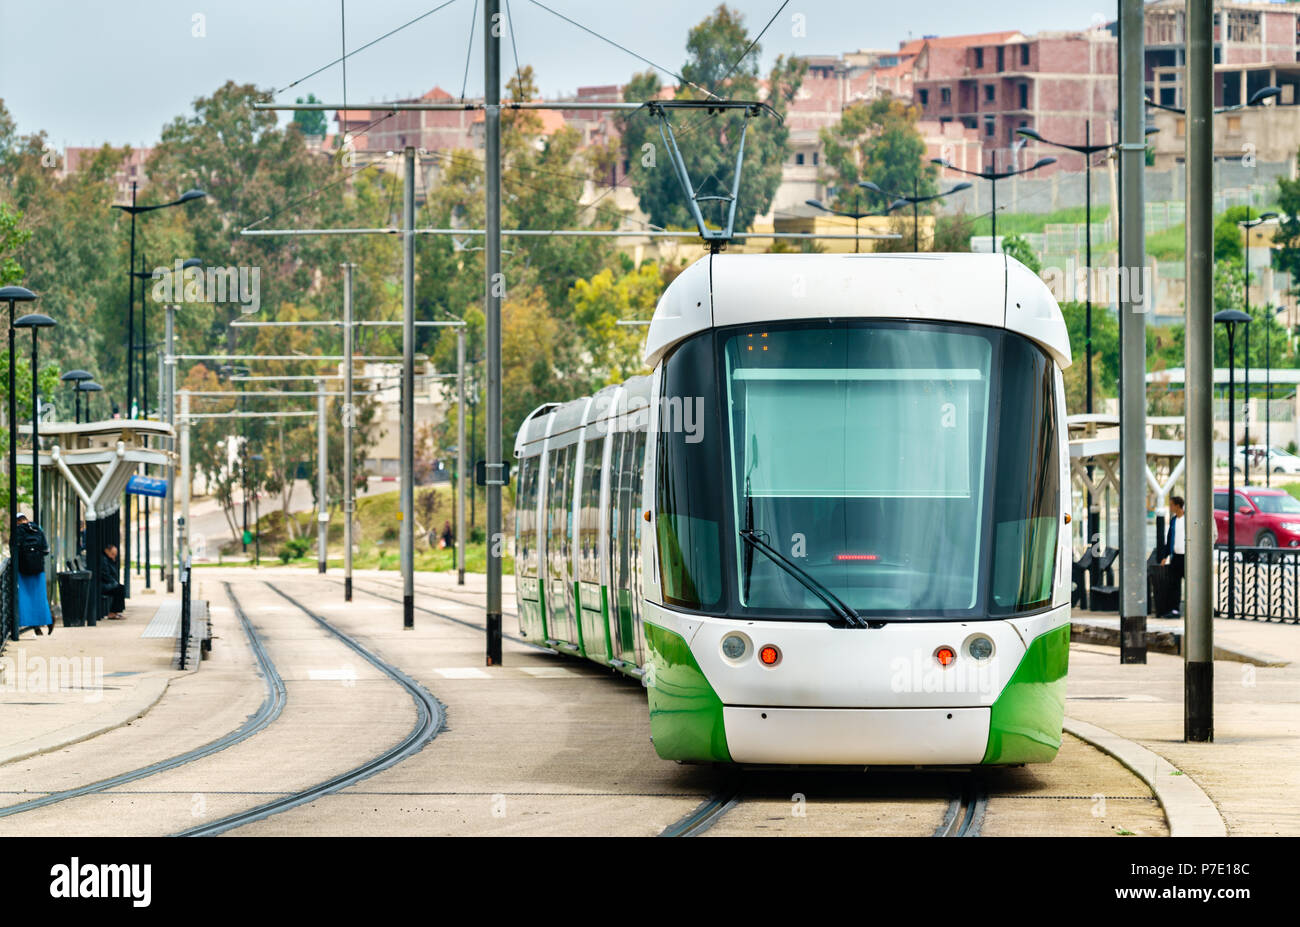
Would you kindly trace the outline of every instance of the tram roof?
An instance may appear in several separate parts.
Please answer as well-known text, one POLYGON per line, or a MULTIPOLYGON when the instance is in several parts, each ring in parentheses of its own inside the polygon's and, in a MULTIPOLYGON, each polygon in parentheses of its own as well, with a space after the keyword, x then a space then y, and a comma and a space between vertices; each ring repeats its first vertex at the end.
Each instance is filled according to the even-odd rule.
POLYGON ((897 318, 971 323, 1017 331, 1039 344, 1064 368, 1072 362, 1067 331, 1060 309, 1045 283, 1026 266, 1004 254, 718 254, 706 256, 682 272, 662 294, 649 328, 645 352, 647 363, 653 367, 680 340, 711 327, 805 318, 897 318))
POLYGON ((611 430, 644 430, 647 424, 650 395, 650 378, 646 376, 634 376, 623 383, 606 386, 591 396, 577 399, 564 403, 546 403, 531 412, 519 429, 516 439, 515 456, 528 456, 527 451, 540 451, 542 442, 549 437, 558 446, 577 442, 585 425, 622 419, 611 430))

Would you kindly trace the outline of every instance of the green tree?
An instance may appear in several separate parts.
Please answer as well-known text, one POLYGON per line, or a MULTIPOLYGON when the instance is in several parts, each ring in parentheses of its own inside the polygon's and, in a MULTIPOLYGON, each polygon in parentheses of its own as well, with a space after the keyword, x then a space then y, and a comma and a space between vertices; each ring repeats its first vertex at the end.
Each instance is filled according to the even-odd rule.
MULTIPOLYGON (((303 135, 322 138, 327 134, 327 120, 324 112, 319 110, 294 111, 292 123, 297 126, 303 135)), ((305 99, 301 97, 296 98, 296 103, 316 104, 322 102, 310 93, 305 99)))
POLYGON ((13 253, 30 238, 32 232, 19 226, 23 215, 0 201, 0 287, 21 283, 24 272, 13 253))
MULTIPOLYGON (((729 100, 765 100, 781 118, 800 87, 807 66, 801 61, 778 56, 767 77, 766 96, 760 94, 759 75, 760 45, 750 48, 742 14, 723 5, 690 30, 686 46, 687 58, 680 73, 685 82, 674 90, 674 99, 707 99, 707 92, 729 100)), ((656 225, 667 228, 692 228, 696 226, 654 119, 643 110, 621 117, 624 156, 631 166, 631 183, 642 209, 656 225)), ((699 194, 708 196, 729 195, 734 179, 736 151, 745 117, 738 111, 728 110, 710 114, 670 114, 689 178, 699 194)), ((780 180, 790 131, 781 120, 762 115, 749 120, 736 213, 736 231, 749 229, 756 217, 768 212, 780 180)), ((625 89, 624 100, 640 102, 660 97, 661 85, 657 73, 647 72, 635 76, 625 89)), ((726 203, 715 202, 701 207, 707 221, 717 223, 725 216, 726 203)))
MULTIPOLYGON (((926 161, 926 145, 917 128, 919 111, 913 104, 883 95, 869 102, 853 104, 843 110, 836 126, 820 131, 825 163, 824 179, 833 190, 832 201, 838 209, 853 209, 859 180, 870 180, 889 194, 911 195, 917 187, 921 196, 935 193, 936 167, 926 161)), ((879 194, 863 191, 862 202, 878 209, 888 205, 890 199, 882 199, 879 194)))
POLYGON ((1002 244, 1002 251, 1022 263, 1036 274, 1041 272, 1041 263, 1036 254, 1023 236, 1017 235, 1004 237, 1002 244))

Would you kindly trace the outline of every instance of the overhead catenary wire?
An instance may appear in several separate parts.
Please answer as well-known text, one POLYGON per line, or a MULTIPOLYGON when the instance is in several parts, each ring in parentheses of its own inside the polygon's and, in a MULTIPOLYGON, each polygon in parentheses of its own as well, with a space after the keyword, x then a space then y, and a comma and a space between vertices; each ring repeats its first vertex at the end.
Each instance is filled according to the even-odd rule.
POLYGON ((470 21, 466 55, 462 86, 459 98, 464 103, 467 86, 469 69, 472 55, 474 34, 475 27, 477 20, 477 0, 474 0, 470 21))
POLYGON ((278 90, 274 91, 275 96, 311 78, 380 42, 456 2, 456 0, 445 0, 447 1, 433 8, 350 52, 345 52, 342 56, 290 83, 278 90))
POLYGON ((632 56, 656 69, 676 78, 680 82, 688 84, 710 97, 717 96, 710 91, 686 79, 680 74, 662 66, 622 45, 610 38, 574 20, 536 0, 530 0, 533 4, 565 21, 598 39, 632 56))

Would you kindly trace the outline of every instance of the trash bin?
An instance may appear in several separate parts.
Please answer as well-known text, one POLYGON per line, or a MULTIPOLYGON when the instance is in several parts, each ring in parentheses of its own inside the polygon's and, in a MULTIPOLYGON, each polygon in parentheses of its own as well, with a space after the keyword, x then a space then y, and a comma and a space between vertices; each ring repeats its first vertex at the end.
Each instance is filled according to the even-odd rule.
POLYGON ((80 627, 85 625, 90 604, 90 591, 92 574, 88 571, 65 571, 58 574, 59 595, 62 606, 62 621, 64 627, 80 627))
POLYGON ((1158 617, 1169 614, 1178 609, 1180 604, 1181 592, 1180 584, 1176 578, 1173 569, 1167 565, 1155 564, 1148 566, 1149 585, 1148 590, 1150 611, 1158 617))

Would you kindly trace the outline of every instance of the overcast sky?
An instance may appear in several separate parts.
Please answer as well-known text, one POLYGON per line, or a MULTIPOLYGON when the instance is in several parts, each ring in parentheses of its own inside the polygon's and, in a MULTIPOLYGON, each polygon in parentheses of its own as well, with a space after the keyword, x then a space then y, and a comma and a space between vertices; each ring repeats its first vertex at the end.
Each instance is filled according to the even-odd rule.
MULTIPOLYGON (((163 125, 229 79, 279 90, 341 54, 340 3, 329 0, 0 0, 0 93, 23 134, 44 129, 53 145, 151 144, 163 125)), ((778 54, 820 54, 867 48, 894 48, 909 37, 1018 29, 1024 32, 1083 28, 1115 17, 1115 0, 1004 0, 992 4, 963 0, 791 0, 760 43, 765 67, 778 54)), ((446 7, 347 61, 347 99, 359 103, 417 95, 438 84, 456 96, 482 94, 481 28, 475 29, 466 84, 466 58, 474 0, 454 0, 446 7)), ((648 65, 561 20, 531 0, 508 0, 516 21, 514 38, 521 64, 533 64, 544 95, 572 92, 578 86, 621 82, 648 65)), ((687 32, 717 4, 679 0, 541 0, 548 6, 663 66, 680 69, 687 32)), ((440 0, 345 0, 347 47, 352 50, 438 5, 440 0)), ((342 70, 337 65, 276 97, 283 103, 310 92, 328 103, 343 99, 342 70)), ((779 0, 732 0, 753 36, 781 5, 779 0)), ((509 30, 503 34, 503 73, 514 68, 509 30)))

